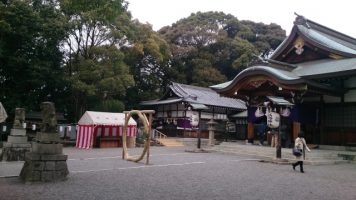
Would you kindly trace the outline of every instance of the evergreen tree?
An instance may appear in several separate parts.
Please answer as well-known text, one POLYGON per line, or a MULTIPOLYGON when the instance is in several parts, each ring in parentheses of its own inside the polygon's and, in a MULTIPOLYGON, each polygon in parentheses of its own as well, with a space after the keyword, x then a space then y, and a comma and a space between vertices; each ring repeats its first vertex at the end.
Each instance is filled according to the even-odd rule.
POLYGON ((11 115, 16 107, 25 107, 27 111, 39 109, 39 103, 45 100, 54 101, 58 106, 58 110, 64 110, 63 101, 59 98, 66 95, 66 89, 63 77, 63 72, 61 67, 62 57, 60 46, 66 35, 67 22, 57 7, 55 1, 24 0, 0 1, 0 88, 0 100, 11 115))

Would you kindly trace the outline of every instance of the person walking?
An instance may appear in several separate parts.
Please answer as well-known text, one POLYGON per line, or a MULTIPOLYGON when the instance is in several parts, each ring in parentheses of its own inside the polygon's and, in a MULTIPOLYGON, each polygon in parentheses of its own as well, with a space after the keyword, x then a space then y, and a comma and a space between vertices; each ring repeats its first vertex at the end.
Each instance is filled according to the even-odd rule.
POLYGON ((300 172, 303 173, 304 173, 303 165, 303 161, 305 158, 305 148, 309 153, 310 151, 310 150, 306 144, 306 142, 304 138, 304 132, 300 131, 297 138, 295 140, 295 148, 300 151, 301 151, 301 154, 298 155, 294 154, 296 156, 297 162, 296 162, 292 164, 293 168, 294 171, 296 167, 296 166, 300 165, 300 172))

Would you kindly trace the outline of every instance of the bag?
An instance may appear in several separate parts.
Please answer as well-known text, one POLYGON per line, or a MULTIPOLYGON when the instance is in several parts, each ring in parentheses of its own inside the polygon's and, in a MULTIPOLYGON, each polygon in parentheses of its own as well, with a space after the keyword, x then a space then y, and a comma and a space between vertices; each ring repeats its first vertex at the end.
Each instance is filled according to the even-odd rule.
POLYGON ((292 149, 292 151, 293 155, 298 157, 302 155, 302 150, 295 147, 292 149))

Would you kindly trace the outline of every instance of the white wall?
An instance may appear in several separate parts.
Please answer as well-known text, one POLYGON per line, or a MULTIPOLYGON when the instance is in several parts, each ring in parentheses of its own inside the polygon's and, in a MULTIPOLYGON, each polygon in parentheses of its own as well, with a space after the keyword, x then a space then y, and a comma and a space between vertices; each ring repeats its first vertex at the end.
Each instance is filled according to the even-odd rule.
POLYGON ((324 98, 324 102, 327 103, 341 103, 341 97, 337 97, 326 95, 324 95, 323 98, 324 98))

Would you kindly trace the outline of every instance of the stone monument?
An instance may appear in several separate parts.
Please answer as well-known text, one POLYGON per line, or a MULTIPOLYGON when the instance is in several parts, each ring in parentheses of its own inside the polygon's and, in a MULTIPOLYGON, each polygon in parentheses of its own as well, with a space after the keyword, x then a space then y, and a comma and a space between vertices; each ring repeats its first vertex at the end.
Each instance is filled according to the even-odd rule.
POLYGON ((60 139, 59 135, 56 131, 57 123, 54 104, 51 102, 42 102, 41 105, 41 113, 42 117, 41 132, 37 132, 36 136, 32 142, 32 152, 26 153, 25 159, 25 163, 21 171, 20 176, 24 181, 37 182, 37 181, 46 182, 50 182, 60 180, 65 180, 69 173, 66 161, 68 156, 63 154, 63 145, 59 143, 60 139))
POLYGON ((10 134, 8 137, 7 142, 4 142, 3 149, 2 160, 7 161, 21 161, 25 160, 25 154, 26 152, 30 152, 31 148, 31 144, 28 141, 26 134, 25 113, 25 109, 23 108, 16 108, 15 111, 15 115, 13 127, 10 132, 10 134))
POLYGON ((215 140, 214 138, 215 132, 216 128, 215 130, 215 126, 217 123, 212 119, 206 124, 208 124, 209 138, 208 145, 210 146, 214 146, 215 144, 215 140))

